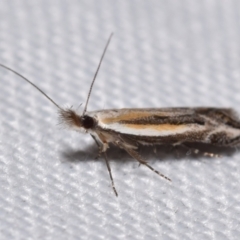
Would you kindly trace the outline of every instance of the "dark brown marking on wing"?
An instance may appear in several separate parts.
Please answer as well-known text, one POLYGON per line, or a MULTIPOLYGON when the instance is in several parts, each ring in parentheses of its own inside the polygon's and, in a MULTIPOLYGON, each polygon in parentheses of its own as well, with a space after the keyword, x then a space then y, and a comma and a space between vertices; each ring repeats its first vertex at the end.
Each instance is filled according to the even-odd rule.
POLYGON ((194 114, 195 115, 190 115, 174 116, 168 117, 170 116, 162 116, 154 115, 146 117, 139 118, 127 120, 123 120, 118 123, 127 124, 146 125, 156 125, 163 124, 178 125, 195 124, 199 125, 203 125, 205 124, 205 120, 202 118, 194 114))
POLYGON ((226 109, 208 108, 199 108, 195 110, 197 111, 196 112, 201 115, 204 115, 212 119, 218 121, 216 122, 221 123, 231 127, 234 128, 240 129, 240 122, 235 112, 231 109, 226 109))
POLYGON ((240 136, 238 136, 230 140, 227 144, 227 145, 232 147, 235 146, 239 146, 240 142, 240 136))
POLYGON ((240 136, 235 137, 233 138, 229 136, 224 132, 219 132, 215 133, 211 135, 210 136, 211 144, 217 145, 220 146, 232 146, 230 147, 236 146, 240 144, 240 136))
POLYGON ((199 142, 208 143, 208 140, 207 142, 206 137, 209 132, 208 130, 204 130, 206 131, 192 132, 186 132, 182 134, 178 134, 165 136, 151 136, 153 137, 148 136, 136 135, 125 134, 121 134, 121 136, 125 137, 134 142, 152 144, 173 144, 187 142, 199 142))

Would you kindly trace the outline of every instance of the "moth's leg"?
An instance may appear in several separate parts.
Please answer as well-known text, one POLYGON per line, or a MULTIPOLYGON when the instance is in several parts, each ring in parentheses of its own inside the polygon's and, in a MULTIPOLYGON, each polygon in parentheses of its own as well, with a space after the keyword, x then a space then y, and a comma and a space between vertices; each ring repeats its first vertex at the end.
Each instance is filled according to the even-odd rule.
POLYGON ((152 167, 142 158, 140 154, 131 148, 125 147, 124 144, 120 144, 120 146, 128 152, 128 154, 138 161, 139 163, 144 165, 157 174, 162 177, 169 181, 170 181, 172 180, 156 170, 152 167))
POLYGON ((213 158, 213 157, 218 158, 222 156, 219 154, 208 152, 204 152, 196 148, 191 148, 185 144, 182 144, 182 146, 186 148, 188 150, 186 154, 187 155, 191 155, 192 153, 196 154, 196 155, 200 153, 204 156, 210 157, 213 158))
POLYGON ((179 144, 172 144, 170 147, 170 151, 173 152, 174 150, 174 155, 176 151, 177 157, 178 160, 180 156, 178 149, 179 149, 179 144))
POLYGON ((200 151, 200 150, 196 148, 192 148, 183 143, 179 146, 181 146, 187 150, 186 155, 188 156, 192 154, 193 153, 197 155, 200 151))
POLYGON ((107 156, 106 152, 104 152, 104 158, 106 163, 110 178, 113 190, 116 196, 118 196, 118 194, 115 187, 114 182, 112 175, 112 174, 109 162, 107 156))
POLYGON ((102 154, 103 152, 104 154, 105 163, 106 163, 110 178, 113 190, 116 196, 118 196, 118 194, 115 187, 110 166, 107 156, 106 152, 107 148, 108 145, 100 144, 97 140, 95 136, 91 134, 92 137, 96 143, 98 147, 99 151, 97 156, 96 159, 100 157, 102 154))
POLYGON ((102 154, 103 150, 103 146, 99 143, 94 135, 90 134, 92 138, 93 138, 95 142, 98 147, 98 153, 96 157, 94 158, 96 159, 100 158, 102 154))
POLYGON ((213 157, 217 158, 221 158, 222 156, 223 155, 219 154, 208 152, 203 152, 203 155, 209 157, 213 158, 213 157))

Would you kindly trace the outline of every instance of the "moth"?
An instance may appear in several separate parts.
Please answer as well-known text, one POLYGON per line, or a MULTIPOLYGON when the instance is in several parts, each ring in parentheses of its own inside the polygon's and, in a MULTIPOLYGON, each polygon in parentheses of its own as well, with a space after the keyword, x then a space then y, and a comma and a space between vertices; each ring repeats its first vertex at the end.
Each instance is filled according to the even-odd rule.
POLYGON ((154 172, 167 180, 171 181, 170 179, 150 166, 147 162, 138 152, 139 145, 144 145, 167 144, 178 145, 186 143, 205 143, 220 146, 228 146, 232 147, 240 144, 240 121, 235 113, 232 109, 204 107, 190 108, 153 108, 143 109, 139 108, 133 109, 116 109, 93 111, 87 111, 87 107, 92 90, 95 81, 108 46, 113 34, 111 34, 108 40, 103 52, 95 74, 90 87, 84 109, 81 113, 76 111, 71 108, 62 108, 37 86, 25 77, 8 67, 2 64, 0 66, 16 74, 26 81, 39 91, 58 108, 59 115, 62 122, 72 129, 90 134, 96 143, 99 149, 99 156, 103 155, 106 163, 110 178, 112 187, 116 196, 118 196, 115 186, 106 152, 110 144, 114 145, 125 150, 128 154, 139 162, 147 167, 154 172))

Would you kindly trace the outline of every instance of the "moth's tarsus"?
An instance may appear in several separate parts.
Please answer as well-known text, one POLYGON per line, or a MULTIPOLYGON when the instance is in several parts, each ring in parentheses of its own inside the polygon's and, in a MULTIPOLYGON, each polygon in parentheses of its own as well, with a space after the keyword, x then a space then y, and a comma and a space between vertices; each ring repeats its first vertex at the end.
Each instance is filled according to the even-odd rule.
POLYGON ((113 190, 116 196, 118 196, 118 194, 115 187, 114 182, 112 175, 111 169, 109 163, 106 152, 104 152, 104 157, 106 164, 109 174, 113 190))

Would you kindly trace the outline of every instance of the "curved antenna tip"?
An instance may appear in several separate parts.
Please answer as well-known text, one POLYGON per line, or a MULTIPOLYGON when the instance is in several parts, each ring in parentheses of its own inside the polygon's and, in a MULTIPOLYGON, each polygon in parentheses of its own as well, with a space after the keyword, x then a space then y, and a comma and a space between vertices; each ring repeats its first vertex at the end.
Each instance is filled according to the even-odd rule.
POLYGON ((0 64, 1 67, 6 69, 10 71, 18 76, 30 84, 41 93, 50 101, 58 108, 62 110, 62 108, 54 101, 43 91, 36 85, 25 77, 19 73, 12 69, 2 64, 0 64))
POLYGON ((90 87, 87 98, 86 102, 82 115, 84 115, 87 110, 87 108, 89 100, 92 90, 94 84, 98 73, 104 57, 107 49, 111 40, 112 37, 114 33, 112 32, 109 37, 106 45, 103 52, 99 63, 96 71, 91 84, 90 87))

